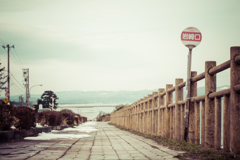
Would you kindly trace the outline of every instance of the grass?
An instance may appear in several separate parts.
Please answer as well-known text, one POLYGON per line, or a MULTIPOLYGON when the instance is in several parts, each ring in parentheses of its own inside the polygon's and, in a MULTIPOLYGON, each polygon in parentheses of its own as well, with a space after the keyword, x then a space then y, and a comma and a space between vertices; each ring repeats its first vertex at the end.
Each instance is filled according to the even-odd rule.
POLYGON ((182 159, 186 159, 190 158, 193 159, 212 160, 236 160, 236 159, 240 160, 240 157, 235 155, 231 155, 228 153, 226 153, 221 150, 217 151, 212 149, 205 149, 200 146, 201 145, 190 143, 192 142, 187 143, 187 142, 183 140, 181 141, 176 141, 172 139, 166 138, 160 137, 162 136, 157 136, 146 134, 136 131, 124 128, 125 127, 118 126, 114 124, 110 123, 108 124, 113 125, 118 128, 122 130, 127 131, 132 133, 146 138, 151 139, 155 141, 164 146, 166 146, 171 149, 185 151, 186 153, 180 155, 174 156, 177 158, 182 159))

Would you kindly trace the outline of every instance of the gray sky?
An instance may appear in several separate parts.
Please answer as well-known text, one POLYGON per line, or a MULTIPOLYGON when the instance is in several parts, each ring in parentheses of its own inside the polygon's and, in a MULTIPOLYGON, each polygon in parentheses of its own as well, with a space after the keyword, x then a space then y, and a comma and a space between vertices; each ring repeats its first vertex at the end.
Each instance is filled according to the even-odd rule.
MULTIPOLYGON (((213 60, 220 64, 230 59, 230 46, 240 46, 240 0, 226 0, 204 0, 200 1, 186 0, 181 1, 177 0, 117 0, 26 0, 0 0, 0 44, 6 42, 15 46, 15 50, 11 49, 11 72, 22 85, 22 67, 30 68, 30 87, 37 84, 43 84, 43 87, 35 87, 31 89, 31 94, 41 94, 46 90, 58 91, 79 90, 87 91, 96 90, 137 90, 165 88, 166 84, 175 84, 175 78, 186 78, 188 49, 181 43, 180 34, 185 28, 191 26, 197 27, 202 33, 202 43, 193 50, 192 70, 200 73, 204 72, 205 61, 213 60), (21 61, 17 63, 16 51, 21 61)), ((217 86, 229 85, 229 70, 217 75, 217 86)), ((22 88, 12 77, 11 96, 25 92, 15 88, 22 88)), ((7 49, 0 48, 1 67, 7 66, 7 49)), ((204 81, 199 81, 199 87, 204 85, 204 81)))

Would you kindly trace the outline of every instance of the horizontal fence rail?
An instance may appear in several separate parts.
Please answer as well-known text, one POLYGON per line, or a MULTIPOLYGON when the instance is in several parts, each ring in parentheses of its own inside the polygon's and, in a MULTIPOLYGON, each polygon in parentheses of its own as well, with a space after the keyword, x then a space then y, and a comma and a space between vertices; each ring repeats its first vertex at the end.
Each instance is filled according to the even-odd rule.
MULTIPOLYGON (((207 148, 213 148, 217 150, 221 149, 221 114, 222 98, 223 100, 223 150, 235 154, 240 154, 240 84, 240 47, 231 47, 230 52, 230 60, 227 61, 217 66, 215 61, 205 61, 205 71, 197 76, 197 72, 192 71, 191 73, 189 118, 188 141, 199 145, 201 140, 201 146, 207 148), (230 68, 230 88, 216 92, 216 74, 230 68), (205 95, 197 96, 197 82, 205 78, 205 95)), ((183 79, 175 79, 175 87, 171 84, 167 84, 165 89, 163 88, 158 89, 158 92, 155 92, 116 112, 111 114, 111 122, 117 125, 144 133, 169 138, 176 140, 184 140, 184 120, 186 99, 183 99, 183 87, 185 87, 186 83, 183 79), (175 94, 175 100, 173 103, 173 94, 175 94)))

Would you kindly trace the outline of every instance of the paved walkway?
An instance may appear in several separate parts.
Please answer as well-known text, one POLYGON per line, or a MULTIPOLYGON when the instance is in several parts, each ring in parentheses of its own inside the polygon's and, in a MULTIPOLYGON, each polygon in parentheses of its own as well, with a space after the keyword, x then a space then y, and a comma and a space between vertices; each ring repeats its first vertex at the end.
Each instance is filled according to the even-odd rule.
POLYGON ((126 131, 123 131, 111 125, 108 125, 107 122, 88 122, 75 130, 64 130, 57 132, 50 133, 52 137, 53 136, 57 139, 47 140, 24 140, 0 144, 0 159, 3 160, 7 159, 18 160, 26 159, 31 160, 49 159, 54 160, 54 159, 65 160, 77 159, 80 160, 102 160, 106 159, 110 160, 123 159, 129 160, 130 159, 137 159, 141 160, 154 159, 158 160, 165 159, 169 160, 178 158, 172 158, 180 152, 168 149, 169 148, 159 145, 153 141, 130 133, 126 131), (76 136, 80 135, 84 135, 86 137, 65 138, 67 134, 76 136), (64 136, 56 138, 56 137, 60 135, 64 136))

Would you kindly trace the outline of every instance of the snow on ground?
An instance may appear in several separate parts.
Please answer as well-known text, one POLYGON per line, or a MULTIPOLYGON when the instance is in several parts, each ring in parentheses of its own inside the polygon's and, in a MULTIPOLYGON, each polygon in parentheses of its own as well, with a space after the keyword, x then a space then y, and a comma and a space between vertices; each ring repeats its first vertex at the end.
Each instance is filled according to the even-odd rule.
MULTIPOLYGON (((90 133, 90 132, 97 131, 96 127, 97 123, 95 122, 87 122, 85 123, 84 123, 76 127, 72 128, 66 128, 62 131, 76 131, 90 133)), ((54 133, 56 131, 55 129, 54 133)))
MULTIPOLYGON (((40 123, 36 123, 36 128, 42 128, 43 127, 40 123)), ((44 127, 48 127, 48 125, 44 124, 44 127)))
POLYGON ((58 138, 65 139, 70 139, 77 138, 88 137, 91 135, 83 134, 56 134, 49 132, 50 133, 46 133, 42 132, 44 133, 39 133, 37 137, 26 137, 23 139, 28 140, 47 140, 60 139, 58 138))
POLYGON ((39 133, 38 136, 34 137, 26 137, 23 139, 28 140, 50 140, 62 138, 67 139, 77 138, 90 137, 90 135, 86 134, 59 134, 55 132, 69 131, 73 131, 84 132, 89 133, 93 131, 97 131, 96 127, 97 125, 97 123, 95 122, 87 122, 85 123, 80 125, 74 128, 66 128, 62 130, 52 130, 52 132, 46 133, 39 133))

